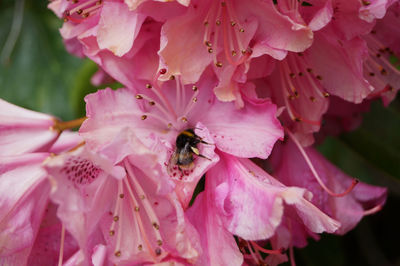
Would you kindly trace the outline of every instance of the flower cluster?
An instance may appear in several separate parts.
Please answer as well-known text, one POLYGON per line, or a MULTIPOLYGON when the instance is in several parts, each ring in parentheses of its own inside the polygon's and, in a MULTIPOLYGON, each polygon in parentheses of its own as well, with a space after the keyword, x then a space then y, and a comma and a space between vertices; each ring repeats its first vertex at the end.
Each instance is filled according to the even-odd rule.
POLYGON ((68 51, 78 56, 89 58, 98 64, 99 72, 92 78, 97 85, 112 78, 126 87, 115 90, 108 88, 86 96, 86 117, 65 123, 51 116, 26 110, 0 101, 0 265, 215 265, 276 265, 291 259, 294 264, 293 247, 301 248, 307 245, 307 237, 317 239, 322 232, 342 235, 355 227, 362 217, 380 211, 386 199, 386 189, 365 184, 345 174, 329 162, 313 148, 314 137, 352 129, 360 122, 352 114, 362 112, 372 99, 380 97, 387 106, 400 88, 400 73, 392 58, 400 55, 400 3, 395 0, 307 0, 248 0, 54 0, 48 5, 64 22, 60 31, 68 51), (80 126, 79 134, 67 130, 80 126))

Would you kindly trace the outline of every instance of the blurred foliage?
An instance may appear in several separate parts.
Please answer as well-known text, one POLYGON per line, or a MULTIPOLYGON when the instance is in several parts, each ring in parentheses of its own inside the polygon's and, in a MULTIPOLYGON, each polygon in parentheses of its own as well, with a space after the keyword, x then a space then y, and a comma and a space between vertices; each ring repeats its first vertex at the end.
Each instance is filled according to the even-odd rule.
MULTIPOLYGON (((385 109, 380 102, 373 103, 370 112, 364 115, 364 122, 358 130, 336 137, 329 137, 318 148, 325 156, 350 175, 372 184, 389 187, 389 198, 383 211, 362 221, 357 228, 343 237, 325 235, 317 242, 310 240, 309 247, 295 252, 296 265, 400 265, 400 257, 397 241, 400 237, 398 228, 400 221, 397 214, 400 198, 400 103, 398 99, 385 109)), ((62 22, 46 8, 47 1, 2 0, 0 4, 0 50, 2 54, 0 65, 0 97, 15 104, 31 109, 52 114, 64 120, 73 119, 84 115, 84 95, 99 89, 90 84, 90 79, 97 69, 96 65, 90 61, 77 58, 66 52, 58 31, 62 22), (9 53, 3 51, 7 42, 12 43, 9 53), (18 18, 22 22, 20 31, 17 26, 18 18), (9 34, 14 22, 13 33, 9 34)))

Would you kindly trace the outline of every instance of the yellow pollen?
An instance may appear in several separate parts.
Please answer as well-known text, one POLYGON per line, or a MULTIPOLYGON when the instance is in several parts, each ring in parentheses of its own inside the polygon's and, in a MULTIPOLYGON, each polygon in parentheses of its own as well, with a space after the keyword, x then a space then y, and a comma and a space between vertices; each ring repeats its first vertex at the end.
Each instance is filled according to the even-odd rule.
POLYGON ((243 33, 245 31, 242 27, 241 29, 240 27, 239 32, 243 33))
POLYGON ((150 101, 149 104, 149 105, 154 106, 155 104, 155 102, 154 101, 150 101))
POLYGON ((113 254, 117 257, 120 257, 121 256, 121 252, 119 251, 117 251, 113 254))
POLYGON ((138 95, 135 96, 136 99, 143 99, 143 97, 142 96, 138 94, 138 95))
POLYGON ((236 56, 237 54, 235 50, 233 50, 231 51, 232 55, 232 56, 236 56))
POLYGON ((219 62, 217 62, 214 64, 218 67, 222 67, 222 63, 218 61, 219 62))
POLYGON ((169 79, 170 80, 175 80, 175 76, 173 75, 171 75, 169 79))
POLYGON ((231 25, 233 28, 236 24, 236 22, 232 21, 231 20, 231 25))
POLYGON ((142 115, 141 118, 141 120, 144 120, 148 117, 146 115, 142 115))
POLYGON ((187 118, 186 117, 182 117, 181 120, 181 121, 185 123, 188 122, 187 118))
POLYGON ((205 41, 205 45, 209 47, 213 46, 211 45, 213 44, 209 41, 205 41))
POLYGON ((110 230, 109 233, 110 236, 114 236, 115 235, 115 231, 114 230, 110 230))
POLYGON ((83 11, 84 10, 80 9, 79 10, 75 12, 79 15, 83 13, 83 11))
POLYGON ((120 198, 124 198, 124 194, 120 194, 119 196, 120 198))
POLYGON ((246 50, 241 50, 241 52, 244 56, 246 54, 246 50))
POLYGON ((139 212, 140 208, 140 207, 137 206, 133 209, 137 212, 139 212))
POLYGON ((140 252, 143 248, 143 247, 140 243, 140 245, 138 245, 138 249, 140 252))
POLYGON ((216 20, 216 24, 218 27, 221 23, 221 21, 220 20, 216 20))
POLYGON ((192 89, 193 91, 197 91, 198 89, 198 87, 194 85, 193 85, 192 89))
POLYGON ((213 49, 212 48, 208 48, 208 52, 211 53, 213 53, 213 49))
POLYGON ((152 87, 152 85, 148 83, 147 85, 146 83, 146 88, 151 89, 152 87))
POLYGON ((315 102, 316 99, 314 98, 316 97, 310 96, 310 100, 313 102, 315 102))
POLYGON ((197 103, 197 97, 194 97, 192 101, 195 103, 196 101, 197 103))
POLYGON ((160 246, 163 244, 162 240, 157 240, 157 244, 160 246))
POLYGON ((172 128, 173 125, 170 123, 168 123, 167 127, 170 128, 172 128))
POLYGON ((323 95, 325 97, 329 97, 331 95, 327 92, 324 92, 323 95))
POLYGON ((113 219, 116 223, 119 219, 119 216, 114 216, 113 219))

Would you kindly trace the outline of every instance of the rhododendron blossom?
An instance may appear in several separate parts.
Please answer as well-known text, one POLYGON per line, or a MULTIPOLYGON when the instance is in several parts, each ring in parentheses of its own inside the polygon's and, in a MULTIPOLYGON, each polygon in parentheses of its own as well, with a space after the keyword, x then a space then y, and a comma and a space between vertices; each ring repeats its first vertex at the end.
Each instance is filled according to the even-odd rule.
POLYGON ((92 60, 99 68, 90 80, 96 86, 117 82, 125 87, 117 89, 106 88, 85 96, 86 114, 81 118, 64 122, 50 115, 27 110, 0 100, 0 265, 275 265, 288 261, 295 265, 294 248, 304 248, 310 238, 318 240, 322 233, 342 235, 353 229, 363 217, 374 214, 383 208, 387 194, 386 188, 369 185, 346 175, 315 150, 315 142, 322 141, 324 137, 355 129, 360 123, 371 102, 380 97, 386 106, 393 100, 400 86, 399 64, 400 8, 398 0, 312 0, 306 1, 284 0, 52 0, 49 6, 63 22, 60 32, 68 52, 92 60))

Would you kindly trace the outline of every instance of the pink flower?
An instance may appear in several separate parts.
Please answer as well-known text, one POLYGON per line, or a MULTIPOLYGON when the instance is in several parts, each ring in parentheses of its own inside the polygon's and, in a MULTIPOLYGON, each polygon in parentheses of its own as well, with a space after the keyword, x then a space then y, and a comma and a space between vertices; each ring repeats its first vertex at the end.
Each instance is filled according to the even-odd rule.
POLYGON ((4 156, 0 156, 0 257, 0 261, 5 265, 24 265, 26 264, 40 226, 42 216, 47 205, 48 195, 50 191, 50 185, 47 179, 47 174, 41 166, 43 160, 48 157, 47 153, 34 153, 29 154, 4 156))
POLYGON ((302 187, 309 189, 314 195, 312 202, 318 207, 333 218, 338 220, 342 224, 336 234, 344 234, 355 227, 362 217, 380 210, 384 203, 386 198, 386 189, 365 184, 361 182, 357 184, 351 192, 348 188, 352 183, 352 179, 346 175, 311 148, 305 148, 304 151, 307 157, 301 154, 298 144, 297 146, 291 141, 279 146, 278 154, 273 154, 274 175, 286 185, 302 187), (326 190, 316 178, 316 173, 321 181, 328 187, 329 191, 337 194, 333 196, 326 192, 326 190))
POLYGON ((157 155, 146 148, 131 134, 124 145, 133 145, 132 153, 122 157, 114 164, 110 161, 86 150, 86 147, 55 157, 47 162, 46 168, 54 179, 55 185, 51 198, 59 207, 57 215, 77 241, 82 252, 87 262, 98 245, 105 245, 107 256, 112 263, 142 264, 143 263, 160 262, 171 257, 190 261, 196 259, 200 251, 196 248, 197 234, 186 220, 183 210, 175 194, 169 190, 160 188, 159 178, 164 178, 157 173, 161 172, 157 167, 157 155))
POLYGON ((60 131, 56 130, 54 127, 56 120, 52 116, 28 110, 14 105, 0 99, 0 156, 16 155, 25 153, 36 152, 42 152, 47 151, 56 140, 60 133, 60 131))
POLYGON ((387 106, 395 97, 397 92, 400 87, 400 72, 397 66, 391 63, 391 58, 394 56, 399 57, 400 53, 400 48, 399 44, 400 40, 400 31, 395 25, 399 24, 400 20, 399 16, 400 12, 400 4, 397 2, 390 7, 385 17, 377 22, 371 33, 363 37, 367 44, 369 53, 368 57, 364 64, 364 73, 367 80, 373 85, 375 89, 369 96, 371 98, 378 96, 382 97, 383 103, 387 106))
MULTIPOLYGON (((121 130, 128 128, 148 147, 157 147, 161 155, 159 163, 170 177, 177 183, 177 190, 184 206, 189 203, 192 193, 198 181, 205 172, 218 161, 218 155, 214 153, 214 148, 239 157, 252 157, 267 158, 276 140, 282 136, 282 130, 275 116, 276 108, 268 100, 256 102, 247 102, 243 109, 237 110, 233 103, 221 103, 215 99, 211 90, 215 82, 212 75, 209 73, 201 79, 197 85, 182 85, 178 76, 174 81, 165 82, 161 87, 155 83, 136 87, 137 94, 125 89, 114 91, 108 89, 86 97, 88 118, 79 131, 82 136, 93 151, 102 153, 113 161, 120 155, 107 150, 115 150, 121 130), (183 170, 171 162, 177 138, 180 133, 188 129, 193 129, 195 134, 201 138, 205 143, 199 143, 197 153, 203 155, 196 158, 191 171, 183 170)), ((120 153, 129 148, 121 146, 120 153)))
POLYGON ((171 75, 181 75, 183 84, 196 83, 204 70, 211 64, 218 68, 224 65, 223 61, 236 66, 246 62, 249 58, 258 57, 265 54, 281 59, 286 55, 287 51, 299 52, 305 50, 312 42, 312 31, 304 25, 296 23, 288 17, 283 15, 278 12, 271 1, 250 0, 244 4, 239 1, 209 1, 192 1, 189 7, 184 15, 169 19, 162 27, 161 47, 159 53, 161 57, 161 68, 167 68, 166 73, 160 77, 166 81, 171 75))
POLYGON ((333 233, 339 228, 340 224, 322 212, 310 202, 312 196, 310 192, 302 188, 296 187, 286 187, 247 159, 240 159, 220 152, 220 162, 206 174, 205 191, 198 195, 193 206, 188 209, 188 215, 196 228, 200 233, 201 241, 204 252, 200 260, 203 264, 234 265, 241 265, 243 258, 234 242, 233 235, 240 238, 239 248, 244 244, 248 251, 242 250, 245 258, 257 257, 256 262, 264 261, 259 253, 276 254, 282 254, 287 246, 278 246, 275 251, 263 249, 255 241, 268 239, 275 235, 276 231, 289 216, 296 220, 305 228, 311 232, 317 233, 328 232, 333 233), (222 242, 224 247, 223 251, 218 249, 222 242), (257 255, 253 254, 254 249, 257 255))

